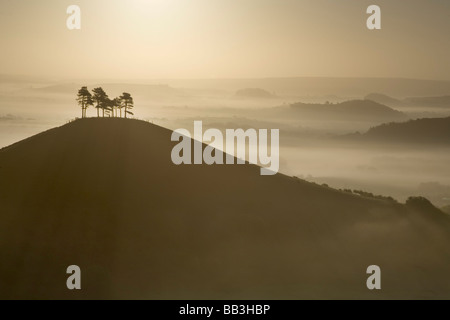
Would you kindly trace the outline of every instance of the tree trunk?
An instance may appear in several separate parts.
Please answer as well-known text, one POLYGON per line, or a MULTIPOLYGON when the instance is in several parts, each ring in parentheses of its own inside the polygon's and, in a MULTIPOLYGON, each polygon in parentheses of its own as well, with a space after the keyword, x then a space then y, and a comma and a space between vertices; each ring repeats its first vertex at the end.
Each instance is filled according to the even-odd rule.
POLYGON ((97 105, 97 117, 99 117, 99 109, 97 105))

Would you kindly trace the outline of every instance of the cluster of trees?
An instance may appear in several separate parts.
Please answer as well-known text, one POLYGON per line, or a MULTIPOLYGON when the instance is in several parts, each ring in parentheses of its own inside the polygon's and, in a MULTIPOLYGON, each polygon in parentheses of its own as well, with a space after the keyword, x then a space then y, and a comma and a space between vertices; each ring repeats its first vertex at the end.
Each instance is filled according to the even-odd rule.
POLYGON ((113 98, 115 99, 110 99, 102 87, 94 88, 91 93, 84 85, 78 92, 77 99, 76 99, 82 110, 82 118, 86 118, 86 111, 89 106, 94 106, 97 110, 97 117, 100 117, 100 109, 103 117, 107 116, 110 117, 122 117, 122 111, 125 118, 127 118, 127 115, 135 115, 131 111, 134 106, 133 98, 130 94, 125 92, 119 97, 113 98))
POLYGON ((361 190, 342 189, 339 189, 339 190, 344 192, 351 193, 365 197, 378 199, 382 200, 386 200, 397 203, 397 201, 393 198, 390 196, 376 195, 372 193, 361 190))

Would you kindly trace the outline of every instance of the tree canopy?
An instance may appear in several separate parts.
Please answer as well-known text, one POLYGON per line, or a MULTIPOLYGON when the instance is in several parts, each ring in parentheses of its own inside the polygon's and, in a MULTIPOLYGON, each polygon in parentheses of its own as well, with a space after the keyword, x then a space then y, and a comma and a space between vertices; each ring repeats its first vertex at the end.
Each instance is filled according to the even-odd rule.
POLYGON ((101 111, 101 117, 122 117, 123 113, 123 117, 127 118, 127 115, 134 115, 132 110, 134 106, 134 102, 132 97, 130 93, 125 92, 119 97, 112 99, 111 100, 102 87, 98 87, 93 89, 91 94, 85 85, 78 92, 77 99, 76 99, 79 105, 82 109, 82 118, 87 117, 86 111, 89 106, 94 106, 97 110, 97 117, 100 117, 100 109, 101 111), (122 114, 122 108, 124 111, 122 114))
POLYGON ((124 108, 124 117, 127 118, 127 114, 134 115, 130 110, 133 109, 134 105, 134 103, 133 99, 129 93, 124 92, 122 96, 120 96, 120 99, 122 108, 124 108))
POLYGON ((93 102, 92 95, 89 91, 85 85, 84 87, 83 87, 79 90, 77 95, 77 99, 76 99, 79 105, 81 106, 82 110, 82 118, 85 118, 86 116, 86 111, 89 106, 93 105, 93 102))

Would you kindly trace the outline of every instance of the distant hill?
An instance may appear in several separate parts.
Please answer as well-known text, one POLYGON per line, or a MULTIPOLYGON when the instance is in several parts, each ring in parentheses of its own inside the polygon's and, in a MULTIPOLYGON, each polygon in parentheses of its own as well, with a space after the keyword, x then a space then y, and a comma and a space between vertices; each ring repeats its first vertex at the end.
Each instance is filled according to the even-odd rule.
POLYGON ((257 88, 245 88, 247 89, 242 89, 237 91, 235 95, 236 97, 241 98, 266 99, 270 99, 275 98, 277 96, 263 89, 257 88))
POLYGON ((371 93, 364 97, 365 100, 371 100, 381 104, 383 104, 387 106, 400 106, 404 103, 402 101, 391 97, 390 96, 378 93, 371 93))
POLYGON ((328 118, 334 120, 356 120, 379 121, 385 120, 388 121, 392 121, 406 118, 406 115, 382 104, 369 100, 352 100, 335 104, 330 103, 324 104, 317 104, 295 103, 290 106, 290 111, 303 117, 324 119, 328 118))
POLYGON ((171 150, 176 143, 171 141, 171 131, 142 121, 111 118, 87 118, 47 131, 0 150, 0 285, 0 299, 81 299, 289 299, 312 298, 450 298, 450 278, 447 273, 450 262, 450 218, 423 201, 410 201, 407 206, 390 201, 346 193, 279 174, 272 176, 259 176, 259 167, 252 165, 174 165, 171 161, 171 150), (366 268, 373 264, 381 265, 383 290, 375 292, 366 288, 366 268), (80 266, 82 273, 82 291, 66 290, 66 267, 74 264, 80 266))
POLYGON ((442 107, 449 107, 450 109, 450 96, 439 96, 435 97, 414 97, 406 98, 404 101, 410 105, 419 106, 442 107))
POLYGON ((442 210, 442 211, 448 214, 450 214, 450 205, 446 206, 440 209, 442 210))
POLYGON ((450 96, 446 95, 446 96, 419 97, 409 97, 402 100, 396 99, 384 94, 372 93, 364 97, 365 100, 371 100, 388 106, 407 107, 436 107, 445 108, 450 107, 450 96))
POLYGON ((271 92, 275 92, 280 95, 285 96, 314 96, 335 95, 341 97, 363 96, 369 92, 379 92, 392 96, 405 97, 413 95, 424 96, 435 96, 448 94, 450 91, 450 81, 441 81, 395 78, 338 78, 316 77, 293 77, 289 78, 229 79, 171 79, 163 82, 175 87, 192 88, 221 88, 234 92, 242 88, 263 88, 271 92))
POLYGON ((445 118, 427 118, 398 123, 388 123, 372 128, 367 132, 361 135, 361 138, 365 139, 389 142, 392 143, 431 144, 429 145, 441 144, 450 145, 450 117, 445 118))

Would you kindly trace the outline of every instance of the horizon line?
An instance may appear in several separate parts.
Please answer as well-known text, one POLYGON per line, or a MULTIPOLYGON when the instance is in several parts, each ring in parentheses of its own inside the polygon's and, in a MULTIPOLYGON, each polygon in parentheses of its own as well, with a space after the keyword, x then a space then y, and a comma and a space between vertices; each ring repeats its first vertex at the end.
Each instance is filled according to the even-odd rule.
POLYGON ((136 78, 128 78, 96 77, 68 77, 44 76, 21 74, 0 73, 0 77, 9 77, 28 78, 41 81, 52 81, 60 82, 84 80, 91 81, 212 81, 223 80, 227 81, 248 80, 275 80, 310 79, 334 79, 338 80, 349 79, 386 80, 397 80, 418 81, 441 82, 450 82, 450 79, 442 79, 420 78, 395 76, 391 77, 385 76, 275 76, 253 77, 201 77, 197 78, 191 77, 182 77, 178 78, 174 77, 136 78))

